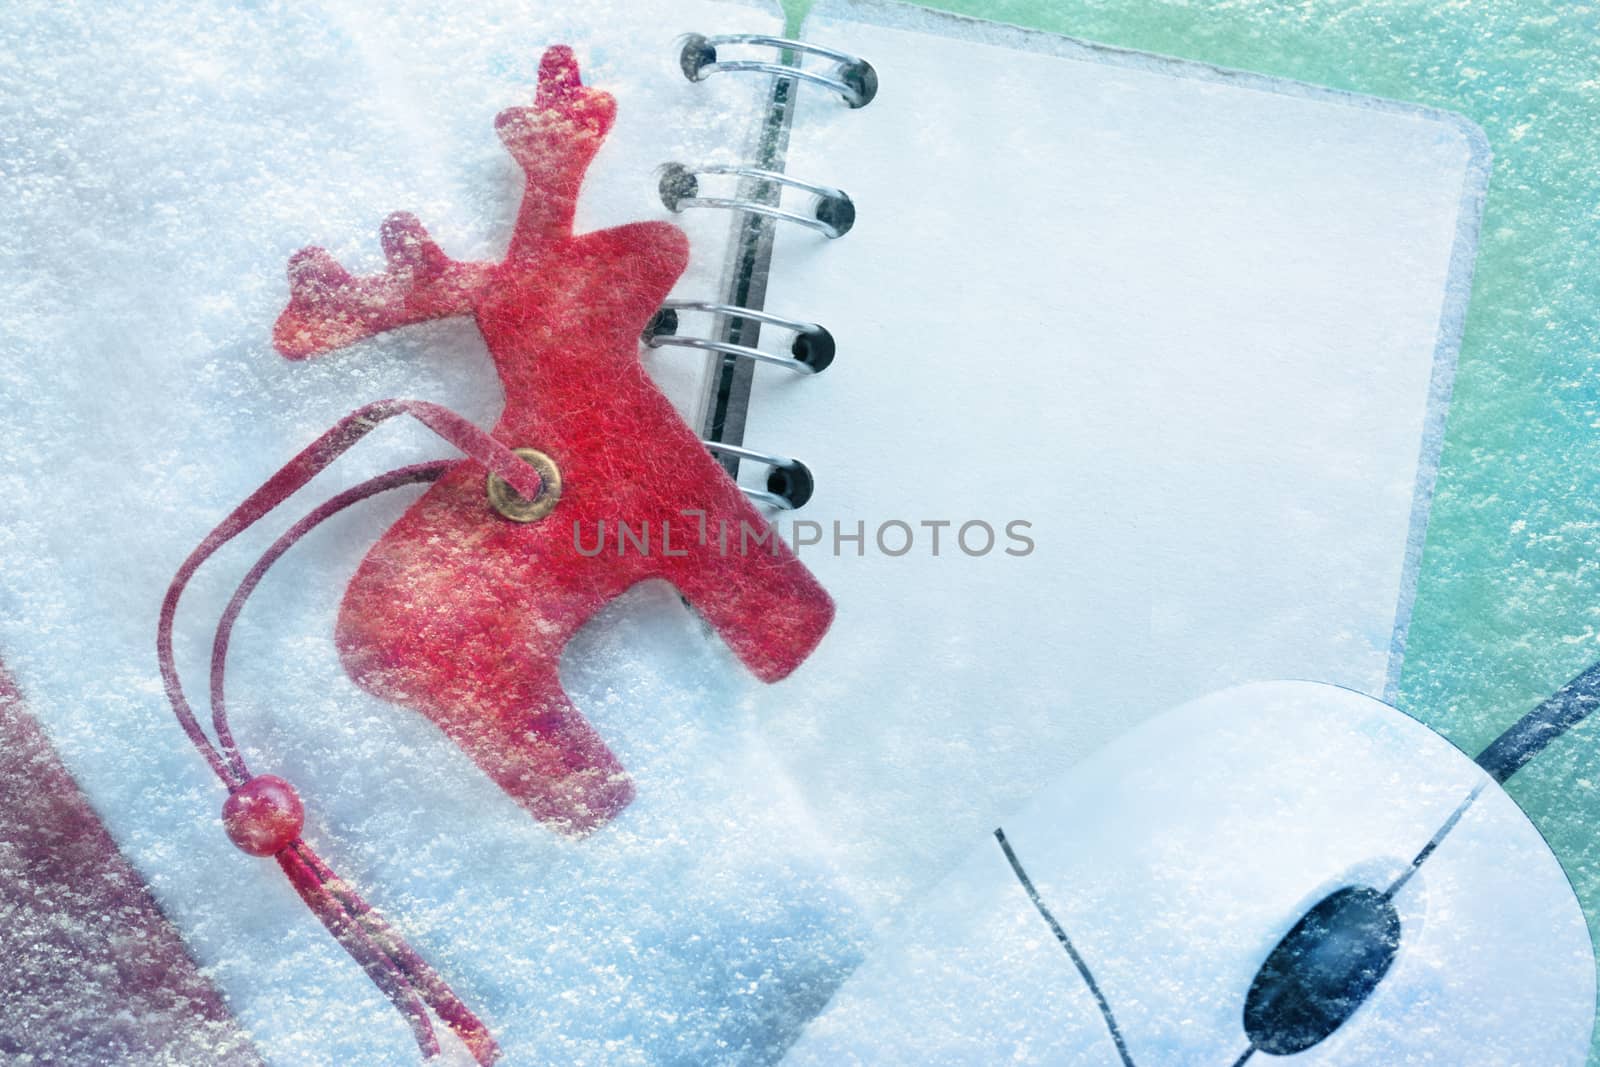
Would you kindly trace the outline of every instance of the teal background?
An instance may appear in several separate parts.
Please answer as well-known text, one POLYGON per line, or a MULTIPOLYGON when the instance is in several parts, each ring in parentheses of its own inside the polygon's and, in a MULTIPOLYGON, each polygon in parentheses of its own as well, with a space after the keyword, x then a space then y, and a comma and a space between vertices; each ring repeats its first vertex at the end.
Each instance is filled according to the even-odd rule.
MULTIPOLYGON (((1456 110, 1484 127, 1495 155, 1473 291, 1401 684, 1400 705, 1473 755, 1520 715, 1600 655, 1600 314, 1600 5, 1442 0, 1228 0, 1195 4, 1166 0, 947 0, 934 7, 1108 43, 1456 110)), ((1580 894, 1593 932, 1600 928, 1600 721, 1600 715, 1564 738, 1513 779, 1509 788, 1551 842, 1580 894)), ((804 14, 809 0, 785 0, 792 22, 804 14)), ((1588 1062, 1600 1065, 1600 1040, 1588 1062)))

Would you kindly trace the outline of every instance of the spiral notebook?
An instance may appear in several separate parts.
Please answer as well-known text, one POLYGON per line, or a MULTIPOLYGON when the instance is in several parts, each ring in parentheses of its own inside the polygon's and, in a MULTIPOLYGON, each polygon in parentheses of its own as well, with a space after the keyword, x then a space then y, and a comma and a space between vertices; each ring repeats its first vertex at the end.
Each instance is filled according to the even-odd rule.
MULTIPOLYGON (((755 451, 803 460, 809 501, 778 521, 840 604, 835 629, 807 665, 754 700, 819 827, 873 898, 888 900, 921 884, 1060 768, 1159 709, 1233 683, 1282 677, 1319 679, 1394 699, 1470 279, 1490 155, 1482 131, 1458 115, 1013 29, 877 0, 823 0, 804 23, 803 41, 875 93, 864 107, 850 87, 797 86, 780 135, 784 176, 838 190, 800 203, 848 197, 852 227, 841 235, 775 221, 760 306, 826 326, 837 354, 818 375, 733 361, 713 384, 709 428, 755 451)), ((747 461, 741 478, 756 490, 787 478, 747 461)))
MULTIPOLYGON (((572 44, 588 81, 616 95, 619 118, 582 189, 579 229, 667 218, 690 234, 693 262, 641 347, 649 372, 755 496, 839 605, 833 632, 787 682, 756 691, 668 589, 636 589, 571 652, 566 688, 634 774, 638 797, 609 831, 574 845, 531 821, 423 719, 363 694, 342 673, 330 635, 341 587, 402 499, 341 518, 285 561, 238 626, 235 723, 262 760, 317 799, 307 829, 483 1015, 511 1062, 771 1062, 861 956, 871 925, 1067 762, 1180 698, 1253 677, 1315 677, 1382 695, 1395 688, 1469 279, 1488 156, 1481 133, 1456 116, 883 3, 819 3, 789 47, 776 6, 703 0, 597 5, 490 4, 463 15, 420 3, 248 10, 196 4, 158 19, 109 9, 81 27, 17 7, 0 17, 8 41, 26 41, 39 82, 4 114, 18 147, 0 207, 0 250, 28 282, 0 292, 0 437, 10 456, 0 569, 0 656, 73 776, 269 1062, 409 1062, 417 1053, 402 1022, 281 881, 271 881, 218 830, 216 788, 165 709, 150 636, 165 583, 198 538, 292 453, 359 403, 386 396, 422 396, 490 425, 503 399, 479 337, 461 320, 414 327, 317 363, 288 364, 269 347, 290 253, 316 242, 357 273, 379 269, 378 224, 390 210, 412 210, 453 256, 498 256, 517 207, 518 176, 490 125, 498 109, 527 101, 543 47, 572 44)), ((440 454, 430 434, 398 427, 374 435, 297 501, 304 508, 377 472, 440 454)), ((281 526, 241 536, 184 602, 199 628, 281 526)), ((206 644, 190 635, 177 648, 186 674, 204 676, 206 644)))

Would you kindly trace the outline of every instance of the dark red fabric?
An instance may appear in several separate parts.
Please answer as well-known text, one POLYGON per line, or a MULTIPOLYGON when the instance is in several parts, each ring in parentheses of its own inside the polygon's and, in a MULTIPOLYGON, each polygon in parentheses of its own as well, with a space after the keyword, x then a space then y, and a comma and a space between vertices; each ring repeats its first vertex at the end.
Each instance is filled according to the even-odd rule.
POLYGON ((249 1067, 262 1062, 211 983, 203 976, 137 873, 122 855, 0 667, 0 941, 0 1061, 54 1064, 170 1063, 249 1067))
POLYGON ((688 248, 682 232, 665 223, 639 223, 577 236, 571 230, 579 186, 616 113, 611 96, 581 85, 571 50, 557 46, 544 54, 535 105, 502 112, 496 128, 527 176, 521 207, 506 259, 494 264, 452 262, 409 214, 392 216, 381 231, 390 269, 379 277, 354 279, 320 249, 308 248, 290 260, 291 298, 274 331, 275 344, 287 358, 305 358, 408 323, 463 313, 475 317, 503 383, 507 403, 492 436, 509 447, 533 447, 553 457, 564 477, 561 504, 544 520, 522 525, 502 518, 486 503, 483 466, 469 459, 453 467, 378 541, 348 585, 337 626, 336 641, 349 676, 370 692, 425 713, 511 795, 549 826, 574 834, 593 830, 627 805, 634 789, 615 757, 567 698, 557 677, 563 646, 603 606, 639 581, 669 580, 761 680, 780 680, 806 658, 832 622, 829 596, 784 546, 739 552, 741 522, 760 532, 767 525, 650 380, 639 362, 639 335, 687 263, 688 248), (575 525, 591 547, 603 521, 613 539, 620 523, 637 535, 648 525, 652 552, 606 550, 591 559, 575 549, 575 525), (701 521, 683 512, 702 511, 712 532, 726 521, 732 530, 728 554, 693 543, 701 521), (659 550, 666 523, 673 527, 674 557, 659 550))

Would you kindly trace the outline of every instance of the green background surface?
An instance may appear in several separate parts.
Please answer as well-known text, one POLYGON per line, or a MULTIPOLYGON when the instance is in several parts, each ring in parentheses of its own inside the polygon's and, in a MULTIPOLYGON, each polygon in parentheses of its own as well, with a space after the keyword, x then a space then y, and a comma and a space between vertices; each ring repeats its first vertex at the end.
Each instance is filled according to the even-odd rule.
MULTIPOLYGON (((930 6, 1092 40, 1451 109, 1484 127, 1495 155, 1473 290, 1401 685, 1401 706, 1473 755, 1524 712, 1600 655, 1600 327, 1600 5, 1450 0, 1224 0, 1208 4, 1150 0, 949 0, 930 6)), ((1510 790, 1552 843, 1577 889, 1594 932, 1600 929, 1600 726, 1600 715, 1563 738, 1511 781, 1510 790)), ((792 22, 810 6, 807 0, 785 0, 792 22)), ((1600 1064, 1600 1039, 1589 1062, 1600 1064)))

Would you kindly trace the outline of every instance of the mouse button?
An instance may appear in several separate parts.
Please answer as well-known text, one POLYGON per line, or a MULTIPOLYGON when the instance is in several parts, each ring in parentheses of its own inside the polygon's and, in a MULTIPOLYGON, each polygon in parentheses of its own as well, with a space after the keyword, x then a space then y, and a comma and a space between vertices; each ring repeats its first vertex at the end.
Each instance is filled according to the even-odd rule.
POLYGON ((1236 705, 1234 713, 1218 725, 1233 751, 1234 795, 1245 800, 1255 814, 1258 849, 1280 858, 1273 865, 1296 877, 1304 864, 1321 872, 1337 870, 1379 854, 1414 852, 1419 834, 1424 841, 1464 795, 1485 778, 1481 770, 1437 733, 1379 700, 1345 689, 1314 683, 1273 683, 1243 687, 1216 695, 1236 705), (1295 855, 1306 864, 1284 862, 1295 855))
POLYGON ((1401 944, 1402 923, 1392 901, 1381 891, 1370 887, 1346 886, 1327 896, 1302 916, 1266 958, 1248 990, 1244 1010, 1244 1028, 1251 1043, 1262 1052, 1283 1056, 1299 1053, 1321 1042, 1346 1022, 1372 994, 1392 966, 1401 944))
POLYGON ((1084 1064, 1088 1067, 1117 1067, 1121 1063, 1095 1002, 1066 953, 1015 878, 993 838, 985 835, 965 861, 889 925, 862 963, 805 1030, 783 1061, 793 1067, 834 1067, 838 1064, 1040 1062, 1084 1064))

